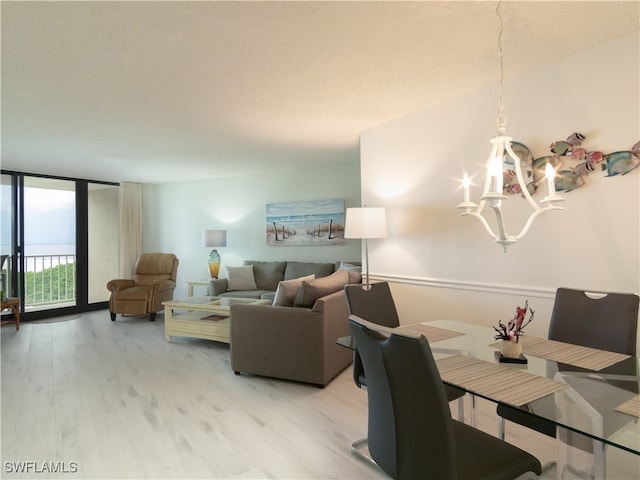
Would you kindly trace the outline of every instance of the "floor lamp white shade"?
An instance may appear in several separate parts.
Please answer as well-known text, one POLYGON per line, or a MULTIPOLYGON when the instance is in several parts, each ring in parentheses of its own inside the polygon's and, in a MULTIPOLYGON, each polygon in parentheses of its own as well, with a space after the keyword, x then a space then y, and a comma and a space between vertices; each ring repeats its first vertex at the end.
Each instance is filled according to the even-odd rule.
POLYGON ((345 238, 363 239, 372 238, 383 238, 387 237, 387 233, 386 212, 384 208, 380 207, 360 207, 356 208, 346 208, 345 231, 345 238))
POLYGON ((363 272, 366 278, 366 285, 369 289, 369 271, 368 248, 367 239, 383 238, 387 237, 387 231, 386 212, 384 208, 380 207, 359 207, 357 208, 347 208, 346 211, 344 236, 348 239, 362 239, 364 244, 365 254, 365 262, 363 272))

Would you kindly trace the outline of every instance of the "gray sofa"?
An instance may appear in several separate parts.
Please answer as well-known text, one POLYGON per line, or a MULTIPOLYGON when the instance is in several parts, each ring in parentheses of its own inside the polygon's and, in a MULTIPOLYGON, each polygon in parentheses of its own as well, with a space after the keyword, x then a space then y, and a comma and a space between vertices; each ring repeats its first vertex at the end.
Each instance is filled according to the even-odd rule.
MULTIPOLYGON (((274 299, 276 289, 280 281, 294 279, 313 274, 318 278, 329 276, 344 265, 350 268, 360 266, 359 262, 340 262, 328 263, 285 261, 267 261, 245 260, 243 266, 253 266, 253 273, 255 281, 255 288, 230 289, 233 285, 230 278, 211 279, 211 295, 216 296, 226 296, 242 298, 274 299)), ((229 270, 227 274, 237 271, 229 270)), ((227 269, 232 269, 235 267, 227 267, 227 269)))
MULTIPOLYGON (((230 343, 231 367, 236 374, 242 373, 310 383, 323 387, 333 378, 352 363, 353 355, 351 351, 336 344, 337 337, 350 335, 348 323, 349 311, 344 290, 344 285, 361 282, 360 270, 354 269, 346 270, 337 263, 338 269, 327 275, 314 279, 300 280, 309 270, 297 270, 292 266, 289 275, 297 275, 291 279, 282 280, 280 286, 276 286, 277 293, 263 288, 260 295, 275 295, 274 305, 260 305, 232 304, 231 309, 230 343)), ((334 264, 315 264, 328 269, 327 265, 335 269, 334 264)), ((217 292, 236 295, 236 292, 217 292)))

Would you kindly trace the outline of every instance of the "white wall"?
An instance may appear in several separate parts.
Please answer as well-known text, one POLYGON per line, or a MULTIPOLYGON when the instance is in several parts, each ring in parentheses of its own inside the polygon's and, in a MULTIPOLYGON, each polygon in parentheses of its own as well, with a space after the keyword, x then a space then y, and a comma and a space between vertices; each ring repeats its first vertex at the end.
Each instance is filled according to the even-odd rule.
MULTIPOLYGON (((537 335, 546 335, 554 291, 558 286, 630 292, 640 292, 640 220, 639 216, 640 168, 624 176, 606 178, 602 172, 592 172, 583 187, 565 194, 562 212, 550 212, 538 217, 528 234, 505 254, 474 218, 459 216, 455 206, 463 200, 460 182, 464 170, 475 176, 471 199, 479 198, 484 165, 489 153, 489 139, 496 135, 496 116, 498 108, 497 84, 484 89, 365 131, 361 137, 361 162, 363 202, 371 206, 387 206, 390 238, 369 242, 371 273, 392 282, 403 323, 445 318, 487 325, 511 317, 517 305, 526 301, 538 312, 530 330, 537 335)), ((629 149, 640 140, 639 35, 635 33, 505 80, 504 91, 507 134, 528 146, 536 158, 549 154, 549 145, 577 131, 587 135, 583 147, 607 153, 629 149)), ((507 218, 508 233, 517 233, 528 213, 526 201, 516 196, 507 200, 516 216, 507 218)), ((538 192, 533 198, 539 200, 547 192, 538 192)))
POLYGON ((209 278, 207 261, 210 249, 201 246, 201 232, 206 229, 227 228, 227 246, 218 249, 222 259, 221 276, 226 276, 225 265, 241 265, 244 260, 286 260, 332 262, 342 260, 361 261, 361 242, 357 240, 346 240, 344 246, 324 246, 304 247, 270 246, 266 245, 265 226, 266 204, 271 202, 313 200, 336 198, 344 199, 346 207, 360 206, 360 170, 358 161, 319 167, 309 167, 296 170, 280 170, 267 173, 202 181, 155 185, 145 185, 143 189, 144 226, 143 251, 162 251, 175 253, 180 261, 176 299, 186 295, 186 281, 209 278))
POLYGON ((89 303, 109 301, 110 292, 105 286, 108 281, 119 277, 118 262, 113 260, 118 258, 119 198, 119 186, 96 184, 90 183, 88 193, 88 207, 89 237, 88 252, 90 260, 88 295, 89 303))

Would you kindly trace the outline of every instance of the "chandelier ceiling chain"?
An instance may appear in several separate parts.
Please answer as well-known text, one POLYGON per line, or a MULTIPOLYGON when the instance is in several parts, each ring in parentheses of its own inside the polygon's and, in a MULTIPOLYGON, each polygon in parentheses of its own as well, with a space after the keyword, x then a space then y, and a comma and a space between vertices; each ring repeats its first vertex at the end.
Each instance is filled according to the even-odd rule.
POLYGON ((499 0, 496 9, 496 14, 498 18, 499 27, 498 36, 498 45, 499 67, 500 76, 499 79, 499 111, 497 119, 498 131, 499 133, 504 134, 506 125, 506 118, 504 114, 504 94, 503 90, 504 70, 502 38, 503 32, 502 9, 502 0, 499 0))
POLYGON ((490 140, 492 149, 486 164, 486 169, 483 193, 478 204, 470 201, 470 193, 469 188, 471 184, 469 177, 465 174, 462 183, 464 191, 464 201, 455 208, 462 210, 461 216, 471 215, 479 220, 486 230, 503 248, 506 254, 508 247, 526 234, 536 217, 542 212, 561 209, 556 203, 565 199, 555 194, 555 169, 549 162, 544 172, 548 182, 548 195, 540 201, 543 207, 534 201, 529 191, 522 172, 521 160, 512 149, 512 138, 505 135, 506 119, 504 112, 504 94, 503 89, 504 69, 502 39, 503 32, 502 11, 502 0, 499 0, 496 9, 499 28, 498 33, 499 77, 499 111, 497 119, 497 125, 498 135, 490 140), (519 185, 520 191, 533 210, 518 235, 509 235, 506 230, 505 222, 502 210, 502 201, 508 198, 504 193, 504 177, 505 163, 508 171, 513 169, 519 185), (482 214, 487 204, 493 211, 496 218, 497 235, 482 214))

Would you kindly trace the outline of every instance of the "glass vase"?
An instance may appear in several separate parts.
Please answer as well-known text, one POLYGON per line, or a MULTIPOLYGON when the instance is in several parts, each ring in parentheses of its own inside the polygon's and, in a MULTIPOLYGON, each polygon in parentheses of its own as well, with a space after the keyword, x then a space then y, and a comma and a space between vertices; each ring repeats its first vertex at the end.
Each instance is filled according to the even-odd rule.
POLYGON ((216 279, 218 278, 221 260, 220 256, 217 250, 213 249, 209 256, 208 262, 211 278, 216 279))

